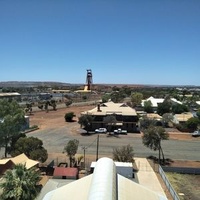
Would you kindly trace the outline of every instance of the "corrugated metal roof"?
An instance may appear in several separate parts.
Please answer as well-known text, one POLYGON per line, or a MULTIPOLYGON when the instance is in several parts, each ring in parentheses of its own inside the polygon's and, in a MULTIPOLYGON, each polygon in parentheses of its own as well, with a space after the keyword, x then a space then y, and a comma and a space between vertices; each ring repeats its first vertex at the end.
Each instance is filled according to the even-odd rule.
POLYGON ((22 95, 16 92, 14 93, 0 93, 0 97, 14 96, 19 96, 22 95))
POLYGON ((15 165, 18 164, 25 164, 25 167, 28 169, 38 164, 40 162, 33 160, 30 159, 23 153, 13 158, 5 159, 0 160, 0 163, 4 164, 8 162, 10 159, 15 165))
POLYGON ((200 101, 196 101, 197 104, 200 105, 200 101))
POLYGON ((9 161, 11 160, 9 159, 1 159, 0 161, 0 165, 4 165, 5 164, 9 161))
POLYGON ((72 168, 66 167, 68 168, 64 167, 55 167, 53 175, 55 177, 60 176, 75 177, 73 178, 77 177, 78 173, 78 169, 76 168, 72 168))
MULTIPOLYGON (((144 102, 147 101, 151 101, 152 105, 152 107, 158 107, 158 104, 163 103, 165 99, 163 98, 155 98, 151 96, 152 97, 147 98, 149 99, 143 100, 142 101, 141 105, 144 106, 144 102)), ((179 101, 174 98, 170 98, 171 101, 177 103, 177 104, 181 104, 183 103, 179 101)))
POLYGON ((156 113, 147 113, 146 116, 151 119, 160 119, 158 120, 162 119, 162 116, 161 116, 156 113))
POLYGON ((112 102, 108 102, 106 103, 100 104, 99 110, 98 111, 98 106, 93 109, 92 109, 88 111, 82 112, 82 114, 100 115, 102 115, 100 116, 115 114, 119 115, 132 116, 136 116, 137 114, 135 110, 124 103, 115 103, 111 101, 112 102))
POLYGON ((162 98, 155 98, 151 96, 152 97, 147 98, 149 99, 143 100, 142 101, 141 105, 144 106, 144 102, 147 101, 151 101, 152 105, 152 107, 157 107, 159 103, 163 103, 164 99, 162 98))
POLYGON ((185 112, 187 113, 177 114, 176 115, 175 113, 174 118, 180 122, 182 122, 180 121, 184 122, 193 117, 193 114, 189 112, 185 112))

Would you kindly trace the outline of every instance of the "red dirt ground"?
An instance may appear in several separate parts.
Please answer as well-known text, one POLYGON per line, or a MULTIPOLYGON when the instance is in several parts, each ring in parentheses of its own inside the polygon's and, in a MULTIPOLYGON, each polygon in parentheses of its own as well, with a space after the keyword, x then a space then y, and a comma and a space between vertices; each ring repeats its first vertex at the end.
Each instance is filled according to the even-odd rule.
MULTIPOLYGON (((75 115, 74 120, 77 121, 79 116, 82 111, 86 111, 91 109, 94 108, 94 105, 89 105, 91 106, 86 105, 88 106, 76 106, 66 107, 58 109, 55 111, 51 110, 47 113, 44 111, 34 111, 30 116, 30 126, 37 125, 40 129, 45 129, 46 127, 51 128, 57 127, 66 126, 66 121, 65 123, 64 115, 68 112, 74 112, 75 115)), ((200 138, 193 138, 190 133, 182 133, 178 131, 176 132, 169 132, 169 139, 180 140, 200 140, 200 138)), ((175 166, 194 167, 199 167, 200 169, 200 162, 194 161, 182 161, 176 160, 178 161, 173 161, 170 166, 175 166)), ((74 132, 71 134, 80 134, 76 132, 77 128, 74 128, 74 132)), ((80 126, 79 124, 75 123, 73 124, 76 126, 80 126)))

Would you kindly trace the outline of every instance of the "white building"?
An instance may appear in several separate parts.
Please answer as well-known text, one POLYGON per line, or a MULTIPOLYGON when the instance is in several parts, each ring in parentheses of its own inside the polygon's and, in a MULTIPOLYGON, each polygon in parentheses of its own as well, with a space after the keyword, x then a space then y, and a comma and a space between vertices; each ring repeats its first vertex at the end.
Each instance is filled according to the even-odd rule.
POLYGON ((112 159, 108 158, 102 158, 97 161, 95 168, 94 173, 64 186, 56 189, 46 194, 43 200, 68 200, 66 199, 75 200, 79 199, 84 200, 130 200, 134 199, 141 200, 167 200, 166 197, 153 191, 122 176, 117 173, 116 166, 112 159))

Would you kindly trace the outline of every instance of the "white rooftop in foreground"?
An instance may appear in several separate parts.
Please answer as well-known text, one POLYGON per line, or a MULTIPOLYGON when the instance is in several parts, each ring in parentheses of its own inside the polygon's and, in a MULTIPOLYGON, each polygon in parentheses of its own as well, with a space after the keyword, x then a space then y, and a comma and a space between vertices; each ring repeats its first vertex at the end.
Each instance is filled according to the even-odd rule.
POLYGON ((84 200, 130 200, 134 199, 141 200, 168 200, 165 196, 157 193, 149 189, 126 178, 116 173, 116 168, 115 164, 112 159, 108 158, 102 158, 97 161, 94 173, 64 186, 47 193, 43 199, 44 200, 75 200, 79 199, 84 200))

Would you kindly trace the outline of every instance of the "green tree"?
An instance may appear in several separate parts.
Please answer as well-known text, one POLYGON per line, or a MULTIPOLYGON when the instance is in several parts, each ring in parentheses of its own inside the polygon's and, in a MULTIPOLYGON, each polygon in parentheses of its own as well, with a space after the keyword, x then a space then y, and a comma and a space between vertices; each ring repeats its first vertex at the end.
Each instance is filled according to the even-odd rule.
POLYGON ((49 101, 49 106, 52 106, 54 111, 55 110, 56 110, 57 105, 56 104, 56 100, 52 99, 49 101))
POLYGON ((130 87, 125 85, 125 87, 124 85, 121 89, 120 87, 120 91, 124 91, 123 92, 126 96, 130 96, 131 94, 131 88, 130 87))
POLYGON ((164 115, 163 113, 162 119, 162 123, 164 127, 168 127, 170 122, 172 122, 173 118, 173 115, 170 113, 165 113, 164 115))
POLYGON ((161 127, 151 126, 144 130, 142 138, 143 144, 154 151, 159 150, 159 162, 160 160, 160 153, 162 153, 163 162, 164 164, 165 160, 163 150, 161 145, 161 141, 163 140, 167 140, 169 138, 169 134, 165 131, 165 129, 161 127))
POLYGON ((149 118, 145 116, 144 115, 141 119, 140 117, 139 124, 140 128, 142 131, 146 129, 151 126, 156 126, 157 121, 154 119, 149 118))
POLYGON ((38 108, 43 109, 43 105, 44 103, 44 107, 47 113, 49 110, 49 106, 53 107, 53 110, 56 110, 57 105, 56 104, 56 100, 52 99, 50 100, 48 100, 44 101, 42 105, 40 103, 40 107, 38 104, 38 108))
POLYGON ((102 102, 104 103, 108 102, 109 99, 111 99, 111 95, 107 93, 105 93, 102 97, 102 102))
POLYGON ((85 102, 88 98, 86 95, 83 95, 82 98, 85 102))
POLYGON ((162 115, 166 113, 170 113, 171 111, 171 105, 172 105, 170 101, 166 100, 162 103, 158 104, 157 111, 158 114, 162 116, 162 115))
POLYGON ((197 116, 200 121, 200 108, 199 108, 196 113, 197 116))
POLYGON ((32 102, 28 103, 26 103, 25 113, 26 112, 27 113, 28 111, 31 116, 32 112, 32 102))
POLYGON ((69 140, 67 144, 64 148, 64 150, 67 154, 69 158, 70 162, 70 167, 72 167, 72 165, 75 161, 75 154, 77 153, 79 142, 77 139, 72 139, 74 140, 69 140))
POLYGON ((44 104, 44 108, 46 111, 47 113, 49 110, 49 101, 45 101, 44 104))
POLYGON ((153 113, 153 110, 152 103, 149 99, 149 101, 144 101, 144 111, 148 113, 153 113))
POLYGON ((84 128, 87 132, 88 134, 88 132, 91 127, 92 122, 93 120, 93 116, 89 114, 84 114, 86 115, 81 115, 79 118, 78 122, 81 126, 81 128, 84 128))
POLYGON ((66 113, 64 117, 66 122, 72 122, 73 121, 73 117, 77 116, 73 113, 75 112, 69 112, 67 113, 66 113))
POLYGON ((13 150, 11 151, 11 155, 14 156, 21 155, 19 154, 24 153, 27 157, 31 159, 41 161, 39 162, 44 162, 46 161, 48 157, 47 150, 43 147, 43 143, 40 139, 33 137, 22 137, 18 139, 14 146, 13 150))
POLYGON ((1 146, 5 147, 5 157, 7 157, 8 151, 9 150, 11 141, 13 136, 19 135, 25 122, 24 112, 17 103, 16 101, 8 102, 10 101, 4 100, 0 100, 0 120, 1 118, 0 127, 0 142, 1 146))
POLYGON ((70 99, 66 101, 65 102, 66 107, 68 107, 74 102, 70 99))
POLYGON ((189 130, 191 131, 195 131, 200 123, 200 120, 198 118, 194 117, 191 118, 186 121, 186 125, 189 130))
POLYGON ((7 170, 5 174, 4 176, 3 174, 3 181, 0 185, 3 191, 1 195, 1 199, 4 200, 34 200, 37 196, 41 190, 41 186, 39 184, 40 179, 41 179, 39 171, 38 172, 35 168, 27 169, 26 169, 25 165, 20 164, 15 166, 12 170, 7 170))
POLYGON ((115 103, 118 103, 122 101, 124 97, 124 95, 123 97, 119 91, 115 91, 110 94, 111 100, 112 101, 115 103))
POLYGON ((108 132, 111 132, 113 127, 115 126, 117 122, 116 117, 115 115, 107 115, 107 116, 103 118, 103 123, 105 123, 107 127, 108 132))
POLYGON ((113 159, 114 161, 123 162, 132 162, 134 161, 133 156, 134 158, 134 151, 132 146, 128 145, 120 147, 118 147, 114 148, 113 151, 113 159))
POLYGON ((187 106, 185 105, 180 104, 176 104, 172 106, 172 112, 175 114, 180 114, 184 112, 188 112, 189 110, 187 106))
POLYGON ((23 132, 19 133, 21 134, 14 135, 11 139, 10 143, 10 147, 8 149, 8 153, 11 154, 11 153, 14 149, 15 145, 19 138, 27 137, 25 136, 27 135, 23 132))
POLYGON ((134 107, 141 104, 143 98, 143 94, 142 93, 136 92, 137 93, 132 93, 131 96, 131 100, 133 108, 134 107))

